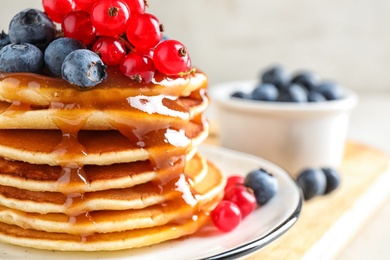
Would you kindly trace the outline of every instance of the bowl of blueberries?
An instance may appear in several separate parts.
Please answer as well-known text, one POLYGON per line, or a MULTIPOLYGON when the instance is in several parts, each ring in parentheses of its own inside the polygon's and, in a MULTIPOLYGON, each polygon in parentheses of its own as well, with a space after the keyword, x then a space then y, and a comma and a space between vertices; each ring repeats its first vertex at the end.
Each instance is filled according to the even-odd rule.
POLYGON ((351 112, 358 102, 358 95, 353 91, 343 87, 334 81, 321 79, 318 75, 311 71, 298 71, 291 74, 282 66, 272 66, 261 72, 259 79, 255 80, 220 83, 210 87, 210 96, 216 109, 216 119, 220 136, 220 144, 225 147, 253 154, 268 160, 284 168, 294 177, 308 167, 326 167, 337 168, 341 165, 348 130, 349 120, 351 112))

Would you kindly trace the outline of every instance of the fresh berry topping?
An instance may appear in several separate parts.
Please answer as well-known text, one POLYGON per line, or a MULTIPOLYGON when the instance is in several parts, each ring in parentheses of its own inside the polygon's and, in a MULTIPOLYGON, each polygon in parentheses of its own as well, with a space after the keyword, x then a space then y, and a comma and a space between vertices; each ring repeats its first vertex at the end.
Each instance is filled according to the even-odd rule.
POLYGON ((159 43, 156 47, 154 51, 153 60, 158 71, 169 76, 175 76, 188 73, 191 68, 191 61, 188 52, 186 48, 183 44, 178 41, 174 40, 166 40, 159 43))
POLYGON ((46 14, 38 10, 34 9, 25 9, 25 10, 15 15, 12 19, 9 26, 9 35, 11 43, 29 43, 35 45, 43 51, 52 40, 54 40, 56 33, 56 28, 54 23, 48 18, 46 14))
POLYGON ((80 11, 74 11, 67 14, 64 18, 61 24, 62 29, 65 37, 73 38, 82 42, 87 45, 91 43, 95 40, 96 36, 96 32, 95 28, 92 24, 90 16, 87 12, 79 10, 80 11))
POLYGON ((276 101, 278 97, 279 93, 279 91, 277 87, 275 85, 267 83, 263 83, 255 88, 252 92, 251 95, 253 100, 272 101, 276 101))
POLYGON ((319 83, 319 77, 315 73, 307 71, 297 73, 292 79, 291 82, 297 84, 298 84, 304 87, 308 90, 315 90, 319 83))
POLYGON ((306 169, 305 169, 298 175, 297 180, 298 185, 301 187, 305 200, 309 200, 317 196, 324 194, 326 187, 326 178, 324 173, 321 169, 317 168, 308 168, 306 169))
POLYGON ((274 175, 271 174, 267 171, 263 169, 257 169, 252 171, 246 176, 245 180, 244 185, 252 189, 255 195, 257 203, 260 206, 265 204, 274 197, 278 189, 278 184, 277 180, 274 175))
POLYGON ((129 77, 134 81, 139 83, 143 82, 144 83, 149 83, 153 77, 155 72, 155 68, 152 59, 148 56, 142 53, 136 52, 130 52, 122 61, 120 67, 120 71, 125 75, 129 77))
POLYGON ((158 19, 152 14, 144 13, 145 14, 134 15, 130 20, 128 26, 126 30, 126 34, 127 38, 132 45, 135 46, 136 50, 146 50, 152 48, 158 44, 162 37, 162 27, 158 19))
POLYGON ((320 93, 316 91, 309 91, 307 97, 309 102, 319 102, 326 101, 326 98, 320 93))
POLYGON ((304 103, 308 101, 307 92, 305 88, 297 84, 290 84, 285 90, 281 91, 280 95, 278 97, 278 101, 283 102, 289 102, 304 103))
POLYGON ((9 44, 10 44, 10 39, 8 34, 6 34, 3 30, 0 35, 0 49, 1 49, 5 46, 9 44))
POLYGON ((43 66, 43 54, 41 50, 35 46, 31 44, 25 43, 20 44, 11 44, 7 45, 0 50, 0 71, 7 72, 31 72, 36 73, 40 72, 43 66))
POLYGON ((335 169, 331 168, 322 168, 323 173, 324 172, 326 179, 326 188, 324 194, 328 194, 337 189, 340 184, 341 180, 341 177, 339 173, 335 169))
POLYGON ((73 84, 77 85, 81 87, 91 87, 96 85, 104 80, 107 76, 105 69, 106 67, 100 58, 97 54, 89 50, 83 49, 79 50, 76 50, 72 52, 67 56, 63 62, 62 67, 62 78, 73 84))
POLYGON ((42 2, 44 9, 46 13, 51 19, 53 21, 59 23, 61 23, 64 16, 75 9, 75 4, 73 0, 42 0, 42 2))
POLYGON ((117 38, 113 37, 103 36, 98 39, 93 45, 91 50, 98 54, 101 58, 104 63, 108 66, 115 66, 120 64, 122 60, 126 55, 126 48, 122 41, 121 41, 117 38))
POLYGON ((146 8, 145 0, 125 0, 125 1, 129 8, 131 12, 131 14, 141 14, 145 13, 145 6, 146 8))
POLYGON ((91 17, 92 23, 96 29, 98 34, 104 36, 116 36, 120 35, 124 33, 130 17, 130 12, 129 8, 126 3, 122 0, 99 0, 92 8, 91 13, 91 17))
POLYGON ((344 91, 342 87, 336 83, 331 81, 326 81, 319 84, 316 90, 322 94, 324 95, 327 100, 335 100, 342 99, 344 96, 344 91))
POLYGON ((263 83, 267 83, 275 85, 277 88, 282 89, 287 86, 290 80, 290 77, 286 70, 281 66, 274 66, 262 72, 261 78, 263 83))
POLYGON ((54 76, 61 76, 61 70, 62 64, 67 55, 73 51, 79 49, 84 49, 85 45, 81 42, 75 39, 71 38, 63 37, 64 38, 59 38, 50 43, 46 49, 44 53, 44 60, 46 66, 54 76))
POLYGON ((233 186, 239 185, 243 185, 244 183, 245 178, 239 175, 233 175, 228 177, 227 182, 224 189, 226 193, 227 189, 228 189, 233 186))
POLYGON ((256 206, 257 206, 256 199, 251 189, 249 189, 243 185, 236 185, 234 186, 230 186, 226 191, 225 189, 224 200, 230 201, 236 204, 239 208, 241 212, 242 218, 244 218, 248 215, 255 210, 256 206))
POLYGON ((98 0, 74 0, 75 6, 75 10, 80 10, 85 11, 89 13, 91 10, 93 6, 98 0))
POLYGON ((241 221, 242 217, 241 212, 238 206, 234 203, 230 201, 228 201, 222 200, 211 213, 210 215, 212 220, 214 224, 220 231, 224 232, 228 232, 232 230, 238 226, 241 221))

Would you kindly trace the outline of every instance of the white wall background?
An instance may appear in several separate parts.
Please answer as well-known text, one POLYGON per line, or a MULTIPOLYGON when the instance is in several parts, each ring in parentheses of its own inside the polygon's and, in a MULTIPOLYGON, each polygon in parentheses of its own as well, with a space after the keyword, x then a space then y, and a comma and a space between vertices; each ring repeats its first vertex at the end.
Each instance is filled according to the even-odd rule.
MULTIPOLYGON (((256 78, 260 70, 274 63, 279 63, 291 70, 308 69, 314 70, 324 77, 339 80, 343 85, 360 90, 381 90, 390 89, 390 1, 384 0, 274 0, 149 0, 149 12, 155 14, 165 25, 167 35, 181 41, 187 45, 194 64, 207 73, 212 84, 229 80, 256 78)), ((17 12, 27 7, 41 7, 41 0, 24 0, 10 1, 0 0, 0 27, 7 30, 9 20, 17 12)))

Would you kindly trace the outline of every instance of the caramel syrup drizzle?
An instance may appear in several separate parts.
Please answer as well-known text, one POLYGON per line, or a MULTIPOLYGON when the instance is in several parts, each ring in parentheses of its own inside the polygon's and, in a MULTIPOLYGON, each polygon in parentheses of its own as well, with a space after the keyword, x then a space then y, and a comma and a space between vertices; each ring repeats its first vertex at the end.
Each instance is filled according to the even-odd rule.
MULTIPOLYGON (((177 97, 158 95, 146 97, 142 93, 130 99, 139 99, 136 105, 129 99, 123 100, 116 105, 111 103, 106 105, 109 107, 113 106, 137 111, 145 120, 133 120, 129 118, 124 118, 119 115, 111 115, 111 123, 114 128, 140 148, 148 150, 154 170, 159 171, 161 178, 152 182, 161 193, 172 189, 181 196, 184 202, 193 207, 193 220, 197 220, 197 212, 201 209, 197 209, 197 192, 192 188, 193 181, 185 175, 184 170, 188 149, 191 145, 191 140, 186 136, 185 129, 190 120, 189 107, 184 107, 177 97), (157 114, 175 116, 181 119, 175 123, 162 120, 162 123, 152 124, 148 121, 147 114, 157 114)), ((99 110, 104 110, 103 104, 95 104, 89 100, 84 103, 71 103, 65 104, 58 101, 51 103, 50 108, 58 109, 52 119, 62 132, 62 141, 51 150, 67 163, 61 165, 62 173, 58 180, 62 187, 62 193, 66 195, 65 205, 69 223, 74 224, 87 221, 94 223, 93 217, 87 209, 81 210, 72 208, 84 198, 83 185, 89 185, 89 178, 83 169, 84 165, 79 165, 72 160, 72 156, 79 155, 88 156, 88 151, 78 142, 78 135, 87 120, 88 116, 72 113, 72 109, 82 107, 95 108, 99 110)), ((11 117, 15 113, 31 110, 31 106, 25 103, 14 101, 3 114, 11 117)), ((189 98, 194 98, 204 102, 206 98, 205 86, 191 94, 189 98)), ((80 242, 86 242, 91 234, 80 234, 80 242)), ((49 79, 46 84, 59 84, 56 78, 52 83, 49 79)), ((197 120, 206 123, 204 117, 200 116, 197 120)), ((39 84, 34 81, 33 88, 39 88, 39 84)), ((175 222, 179 223, 184 220, 177 219, 175 222)), ((140 92, 145 91, 141 87, 140 92)), ((114 83, 118 80, 114 78, 114 83)))

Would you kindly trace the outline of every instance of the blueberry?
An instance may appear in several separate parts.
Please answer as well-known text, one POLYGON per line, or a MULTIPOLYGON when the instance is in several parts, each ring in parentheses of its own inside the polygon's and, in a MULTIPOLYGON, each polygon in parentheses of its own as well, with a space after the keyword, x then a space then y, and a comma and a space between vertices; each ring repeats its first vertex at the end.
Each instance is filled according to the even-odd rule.
POLYGON ((342 99, 344 96, 344 91, 342 87, 336 83, 331 81, 325 81, 318 85, 317 90, 319 92, 324 95, 327 100, 333 100, 342 99))
POLYGON ((316 196, 324 194, 326 187, 326 178, 324 173, 321 169, 317 168, 306 168, 301 172, 297 178, 297 182, 298 184, 301 188, 304 195, 305 200, 309 200, 316 196))
POLYGON ((308 99, 307 92, 305 88, 297 84, 291 84, 291 85, 287 87, 284 91, 280 92, 279 96, 278 97, 278 101, 285 102, 290 102, 303 103, 308 101, 308 99))
POLYGON ((328 194, 333 191, 339 186, 341 181, 341 177, 340 175, 335 169, 331 168, 322 168, 323 173, 324 172, 326 179, 326 188, 324 194, 328 194))
POLYGON ((72 38, 62 37, 64 38, 59 38, 50 43, 46 49, 44 53, 44 59, 46 66, 51 72, 55 76, 61 76, 61 67, 64 60, 68 54, 75 50, 85 48, 85 45, 81 42, 72 38))
POLYGON ((252 95, 252 99, 256 100, 269 101, 276 101, 276 100, 278 96, 279 92, 278 88, 274 85, 273 84, 263 83, 255 88, 252 92, 251 95, 252 95))
POLYGON ((244 92, 240 91, 236 91, 232 93, 231 96, 231 97, 245 99, 251 99, 251 96, 248 94, 244 92))
POLYGON ((244 185, 252 189, 254 193, 258 205, 262 205, 266 204, 269 200, 273 198, 277 192, 278 188, 278 184, 277 180, 274 175, 271 174, 267 171, 263 169, 257 169, 250 172, 245 178, 244 185))
POLYGON ((0 35, 0 49, 1 49, 5 46, 11 43, 10 42, 10 41, 8 33, 7 35, 3 30, 0 35))
POLYGON ((36 9, 29 8, 24 10, 13 17, 9 25, 9 35, 11 43, 30 43, 38 47, 43 51, 48 45, 54 39, 56 35, 56 28, 55 24, 51 21, 45 13, 36 9))
POLYGON ((26 43, 22 44, 11 44, 7 45, 0 50, 0 71, 7 72, 31 72, 35 73, 40 72, 43 66, 43 54, 40 49, 33 45, 26 43))
POLYGON ((327 100, 322 94, 316 91, 309 91, 308 94, 308 101, 311 102, 322 102, 327 100))
POLYGON ((85 49, 80 49, 72 52, 67 56, 63 62, 62 67, 62 77, 66 80, 73 84, 77 85, 81 87, 91 87, 96 85, 103 81, 107 76, 105 69, 106 67, 100 58, 97 54, 89 50, 85 49))
POLYGON ((319 77, 315 74, 312 72, 308 71, 305 71, 298 73, 294 76, 293 77, 291 81, 293 83, 300 84, 300 85, 305 87, 308 90, 315 90, 319 83, 319 77))
POLYGON ((290 80, 290 77, 286 70, 281 66, 276 65, 266 70, 262 73, 261 78, 263 83, 267 83, 275 85, 278 89, 282 89, 286 86, 287 86, 290 80))

